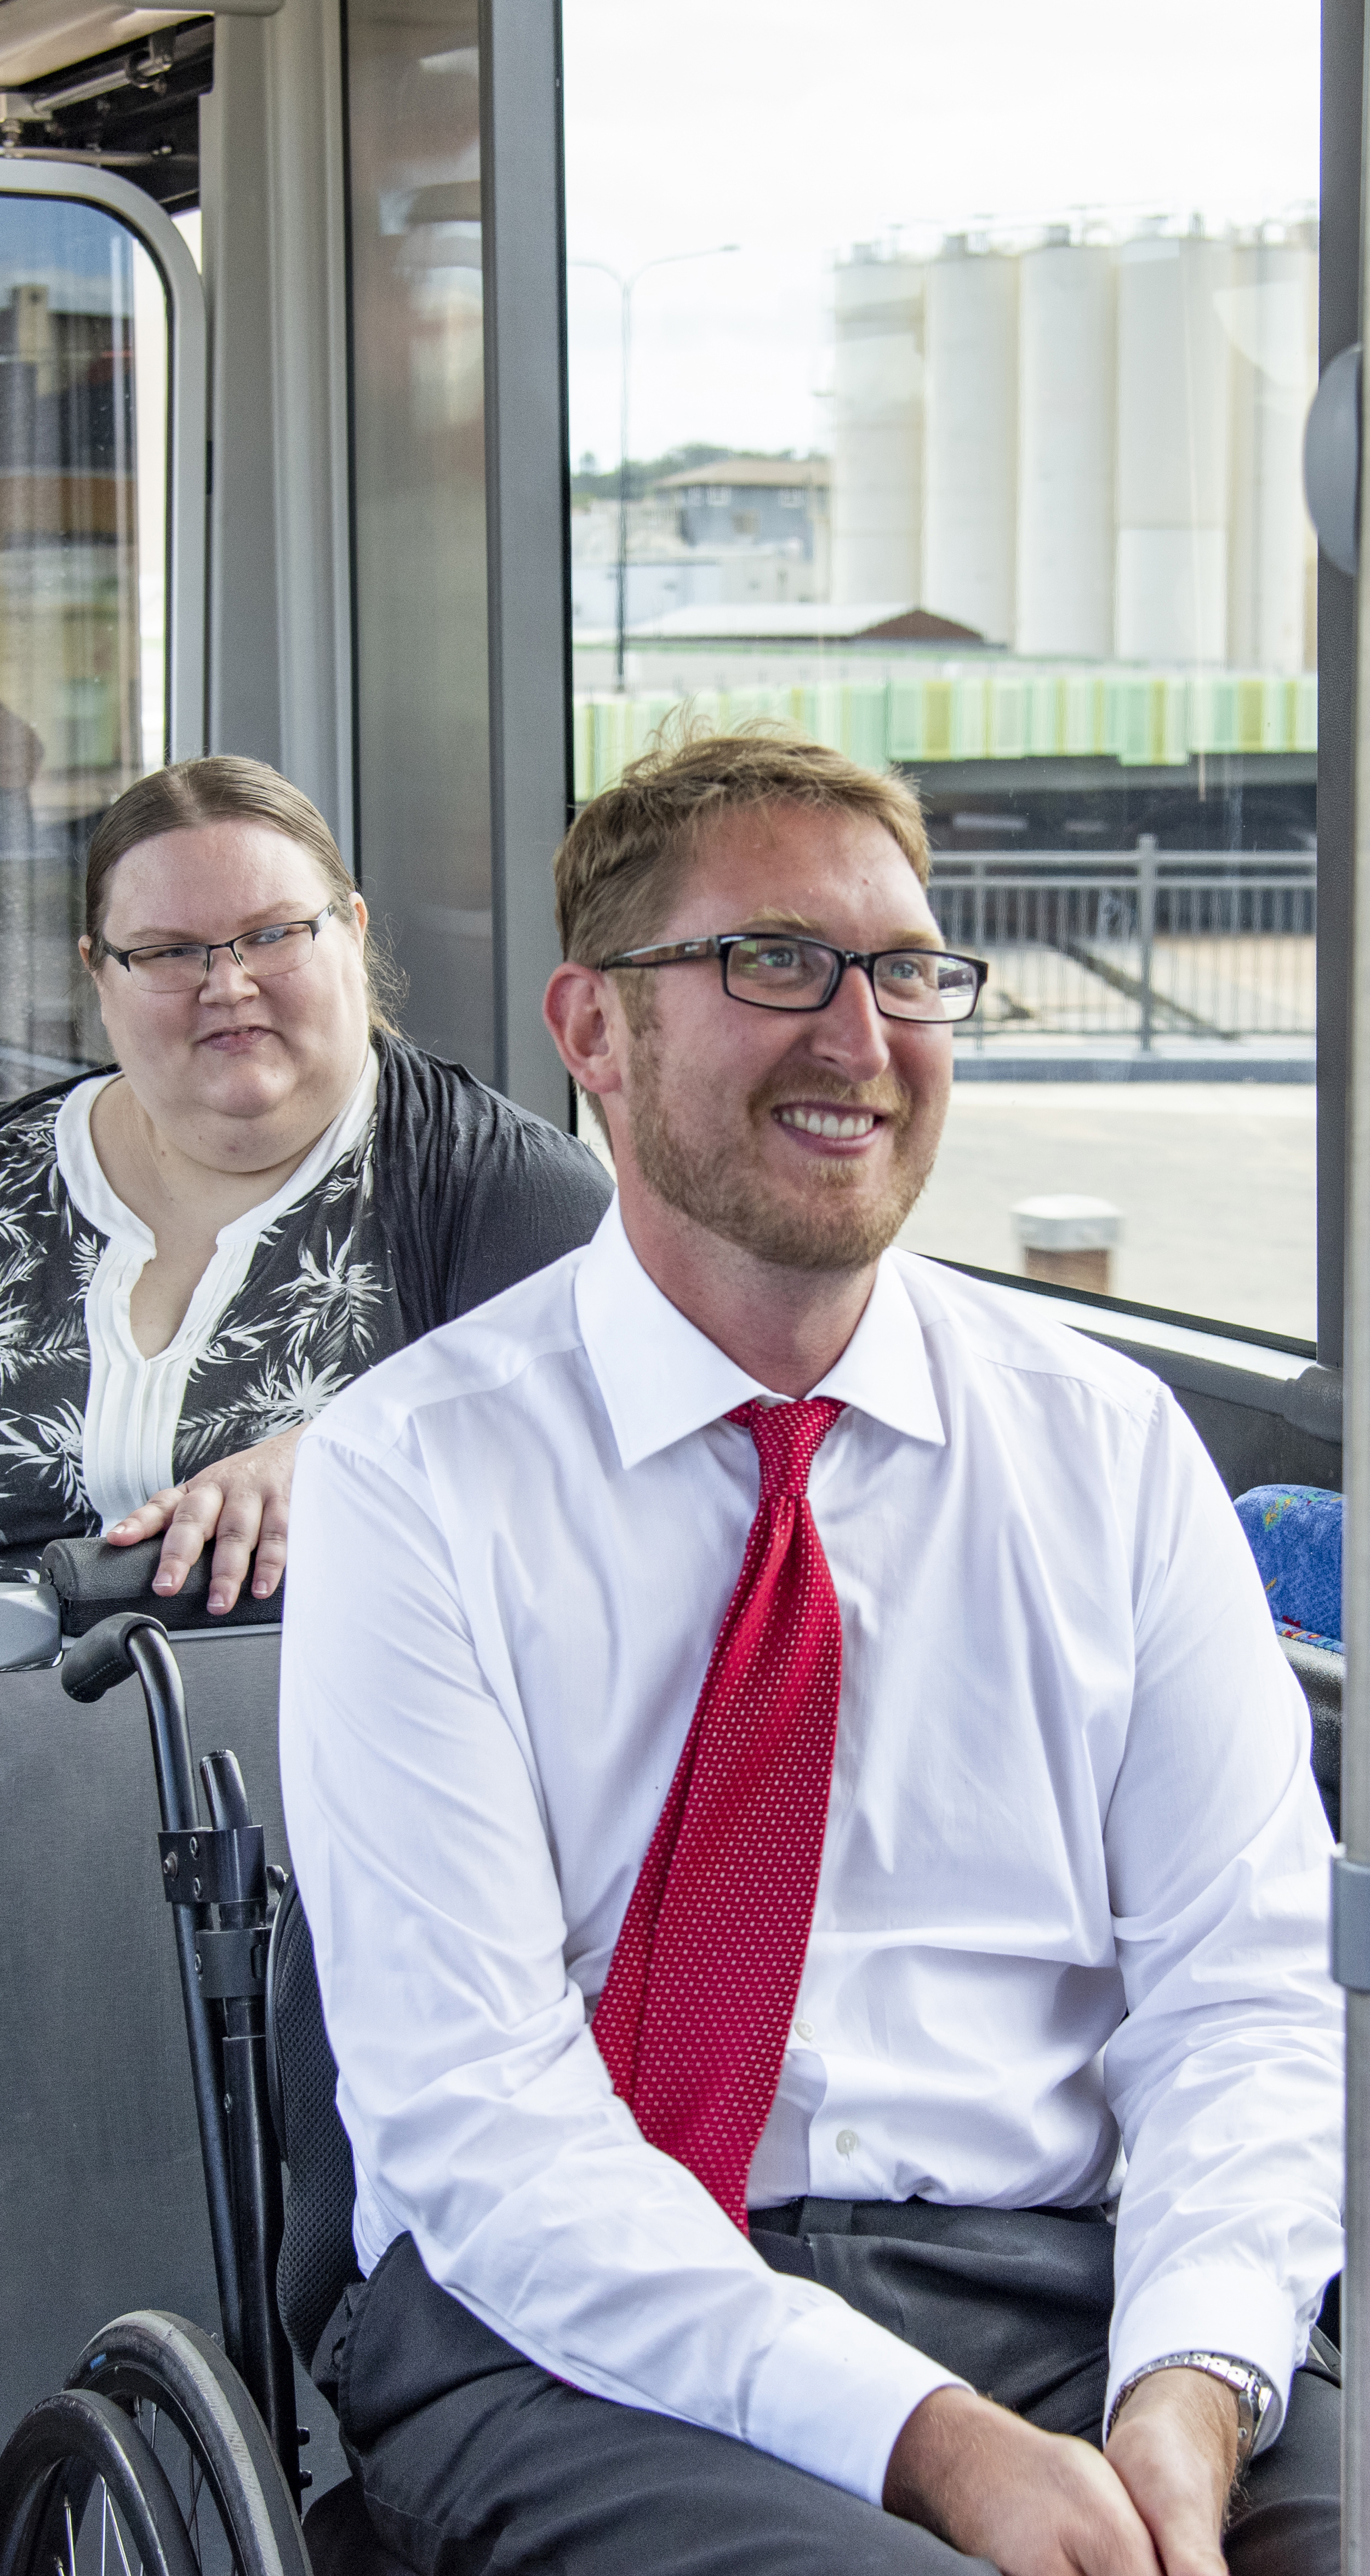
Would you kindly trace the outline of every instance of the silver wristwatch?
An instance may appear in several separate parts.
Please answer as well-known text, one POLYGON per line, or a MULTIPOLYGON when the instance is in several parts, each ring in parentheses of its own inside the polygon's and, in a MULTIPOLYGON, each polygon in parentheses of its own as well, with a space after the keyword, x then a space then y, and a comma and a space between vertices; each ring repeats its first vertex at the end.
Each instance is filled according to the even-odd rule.
POLYGON ((1106 2442, 1124 2403, 1142 2381, 1162 2371, 1184 2368, 1216 2377, 1232 2389, 1238 2400, 1237 2473, 1242 2473, 1253 2454, 1274 2395, 1273 2385, 1258 2368, 1233 2356, 1198 2350, 1181 2350, 1150 2361, 1131 2375, 1114 2396, 1105 2431, 1106 2442))

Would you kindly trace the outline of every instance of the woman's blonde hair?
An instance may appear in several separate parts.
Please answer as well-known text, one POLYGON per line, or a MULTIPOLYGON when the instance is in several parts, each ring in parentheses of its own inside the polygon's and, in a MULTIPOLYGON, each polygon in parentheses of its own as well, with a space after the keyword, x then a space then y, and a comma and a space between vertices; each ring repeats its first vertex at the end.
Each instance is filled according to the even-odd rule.
MULTIPOLYGON (((266 763, 239 756, 214 755, 170 765, 140 779, 103 814, 88 847, 84 923, 90 942, 90 967, 95 972, 107 953, 103 933, 113 872, 124 855, 136 845, 174 831, 225 820, 258 822, 285 835, 315 862, 330 891, 352 921, 351 899, 356 890, 325 819, 307 796, 266 763)), ((369 931, 362 936, 362 957, 371 1027, 399 1036, 393 1013, 404 1000, 405 982, 385 948, 378 948, 369 931)))

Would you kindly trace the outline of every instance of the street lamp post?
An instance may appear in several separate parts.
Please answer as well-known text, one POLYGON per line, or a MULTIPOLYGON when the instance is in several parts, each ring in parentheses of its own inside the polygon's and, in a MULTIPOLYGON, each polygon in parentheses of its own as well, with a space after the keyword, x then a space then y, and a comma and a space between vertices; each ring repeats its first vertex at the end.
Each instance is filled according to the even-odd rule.
POLYGON ((604 261, 577 258, 570 265, 597 270, 611 278, 620 292, 621 367, 620 410, 619 514, 616 578, 616 623, 615 688, 621 693, 625 688, 625 657, 629 512, 629 460, 632 310, 633 291, 644 274, 665 265, 734 254, 741 247, 737 242, 673 254, 664 254, 642 263, 626 276, 604 261))

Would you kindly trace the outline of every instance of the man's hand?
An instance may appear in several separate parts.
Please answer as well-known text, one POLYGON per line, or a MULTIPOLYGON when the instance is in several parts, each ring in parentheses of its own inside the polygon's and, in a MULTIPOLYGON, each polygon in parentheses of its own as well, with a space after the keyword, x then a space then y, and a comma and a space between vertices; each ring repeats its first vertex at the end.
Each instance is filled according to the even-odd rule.
POLYGON ((285 1565, 289 1493, 302 1426, 227 1457, 183 1484, 157 1492, 145 1505, 104 1533, 111 1545, 127 1546, 167 1531, 152 1589, 162 1595, 176 1594, 209 1539, 215 1538, 208 1603, 209 1612, 222 1615, 236 1603, 254 1547, 256 1559, 252 1588, 255 1599, 267 1598, 277 1589, 285 1565))
POLYGON ((885 2509, 933 2530, 964 2554, 989 2560, 1005 2576, 1159 2576, 1158 2559, 1146 2521, 1116 2470, 1083 2440, 1039 2431, 1003 2408, 964 2389, 942 2388, 926 2398, 904 2425, 891 2455, 883 2496, 885 2509))
POLYGON ((1222 2527, 1237 2461, 1238 2411, 1236 2394, 1214 2376, 1187 2369, 1158 2371, 1138 2384, 1117 2415, 1105 2454, 1148 2528, 1166 2576, 1223 2576, 1222 2527))

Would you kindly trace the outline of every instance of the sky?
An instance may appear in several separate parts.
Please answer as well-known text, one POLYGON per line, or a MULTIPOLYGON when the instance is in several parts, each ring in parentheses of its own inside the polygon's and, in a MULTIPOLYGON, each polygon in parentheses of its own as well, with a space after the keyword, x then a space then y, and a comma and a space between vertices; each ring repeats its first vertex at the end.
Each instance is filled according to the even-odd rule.
POLYGON ((611 279, 577 262, 604 261, 622 274, 665 256, 739 245, 722 256, 684 260, 644 275, 633 296, 630 450, 644 457, 693 439, 744 449, 826 446, 833 260, 866 241, 930 252, 949 230, 1022 238, 1047 222, 1091 217, 1124 234, 1145 216, 1202 217, 1210 227, 1280 220, 1315 206, 1318 186, 1318 0, 940 0, 693 0, 683 10, 656 0, 564 0, 572 458, 618 459, 620 294, 611 279))
POLYGON ((45 198, 11 195, 4 198, 0 235, 0 305, 7 305, 15 283, 46 285, 51 309, 106 314, 131 310, 132 286, 128 233, 109 214, 91 206, 62 201, 56 208, 45 198))

